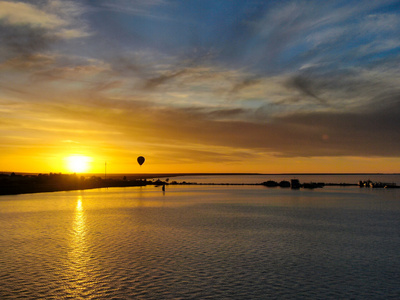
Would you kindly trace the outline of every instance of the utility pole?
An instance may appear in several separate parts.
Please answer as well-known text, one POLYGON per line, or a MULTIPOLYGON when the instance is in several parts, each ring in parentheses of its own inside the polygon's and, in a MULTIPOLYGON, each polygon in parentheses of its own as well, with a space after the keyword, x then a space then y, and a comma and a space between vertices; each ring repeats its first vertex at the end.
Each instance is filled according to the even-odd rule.
POLYGON ((105 161, 105 181, 106 179, 106 171, 107 163, 105 161))

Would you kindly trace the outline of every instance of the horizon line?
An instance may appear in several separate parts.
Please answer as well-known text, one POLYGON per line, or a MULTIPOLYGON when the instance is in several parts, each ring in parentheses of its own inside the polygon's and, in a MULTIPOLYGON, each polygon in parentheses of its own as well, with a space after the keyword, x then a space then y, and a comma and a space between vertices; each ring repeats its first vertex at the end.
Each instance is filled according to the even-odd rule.
MULTIPOLYGON (((107 175, 113 176, 120 175, 173 175, 177 176, 179 175, 183 176, 192 175, 400 175, 400 172, 309 172, 298 172, 270 173, 248 172, 174 172, 170 173, 168 172, 140 173, 130 173, 120 172, 118 173, 108 173, 107 175)), ((60 174, 73 175, 73 174, 85 176, 92 175, 104 175, 104 173, 93 173, 89 172, 87 173, 69 172, 65 173, 61 172, 26 172, 4 171, 0 171, 1 175, 14 173, 20 175, 28 175, 51 174, 60 174)))

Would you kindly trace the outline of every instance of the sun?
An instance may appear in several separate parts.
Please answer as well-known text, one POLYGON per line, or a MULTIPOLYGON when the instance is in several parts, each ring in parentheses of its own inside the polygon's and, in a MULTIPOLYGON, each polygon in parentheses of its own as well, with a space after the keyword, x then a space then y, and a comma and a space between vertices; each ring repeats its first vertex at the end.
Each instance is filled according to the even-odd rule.
POLYGON ((89 164, 91 160, 91 158, 86 156, 80 155, 71 155, 66 158, 66 166, 68 170, 68 171, 72 172, 77 173, 87 172, 89 169, 89 164))

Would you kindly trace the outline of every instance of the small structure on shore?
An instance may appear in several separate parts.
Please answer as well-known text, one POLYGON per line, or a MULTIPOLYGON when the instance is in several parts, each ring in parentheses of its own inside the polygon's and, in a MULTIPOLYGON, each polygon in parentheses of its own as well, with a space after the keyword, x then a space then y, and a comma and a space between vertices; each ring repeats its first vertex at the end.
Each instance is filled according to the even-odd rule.
POLYGON ((290 187, 293 189, 306 188, 311 189, 318 188, 322 188, 326 184, 321 182, 317 183, 315 182, 305 183, 301 184, 298 179, 292 179, 291 182, 287 181, 282 181, 278 183, 278 182, 271 180, 264 182, 261 184, 267 187, 277 187, 286 188, 290 187))
POLYGON ((280 185, 275 181, 269 180, 265 182, 263 182, 264 187, 265 186, 270 187, 276 187, 280 185))
POLYGON ((308 183, 305 183, 301 186, 304 188, 312 189, 315 188, 321 188, 325 186, 325 184, 321 182, 312 182, 308 183))
POLYGON ((391 183, 377 182, 373 182, 370 180, 366 180, 368 181, 359 181, 358 185, 360 186, 358 187, 362 187, 379 188, 400 188, 400 186, 397 186, 396 183, 391 183))
POLYGON ((280 181, 279 186, 283 188, 289 188, 290 186, 290 182, 288 181, 283 180, 285 181, 280 181))
POLYGON ((291 188, 294 189, 299 189, 301 185, 300 184, 299 180, 297 179, 292 179, 291 182, 291 188))

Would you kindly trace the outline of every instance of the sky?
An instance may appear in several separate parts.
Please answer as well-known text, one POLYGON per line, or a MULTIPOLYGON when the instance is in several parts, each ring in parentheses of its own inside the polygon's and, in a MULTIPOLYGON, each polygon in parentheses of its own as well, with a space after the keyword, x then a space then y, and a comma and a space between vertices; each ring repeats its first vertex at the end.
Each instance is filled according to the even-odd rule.
POLYGON ((400 173, 400 2, 396 0, 336 1, 186 0, 129 0, 66 0, 0 1, 0 171, 31 172, 71 172, 67 162, 74 156, 86 162, 88 172, 103 172, 106 164, 109 173, 251 172, 264 173, 372 172, 400 173), (140 167, 135 159, 142 154, 147 161, 140 167))

